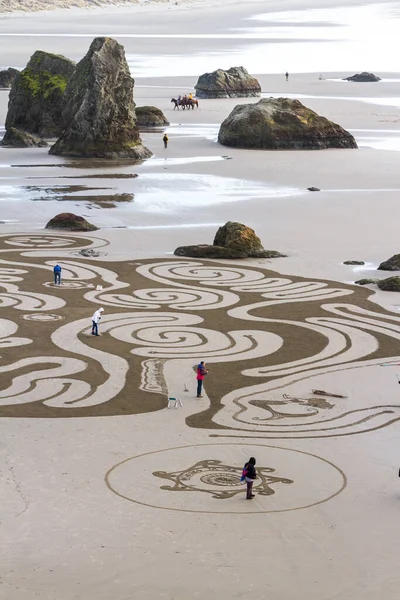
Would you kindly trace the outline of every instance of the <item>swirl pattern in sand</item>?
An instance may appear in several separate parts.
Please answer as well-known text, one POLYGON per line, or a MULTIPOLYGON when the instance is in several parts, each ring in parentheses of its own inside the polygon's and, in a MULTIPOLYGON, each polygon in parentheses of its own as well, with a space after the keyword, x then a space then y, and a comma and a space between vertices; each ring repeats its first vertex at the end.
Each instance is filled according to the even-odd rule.
POLYGON ((369 302, 369 290, 290 276, 282 276, 261 267, 228 265, 214 261, 180 260, 143 261, 138 265, 123 261, 114 263, 99 256, 93 261, 76 254, 78 248, 103 248, 108 242, 83 236, 34 235, 0 237, 0 304, 3 308, 0 344, 2 348, 0 406, 1 416, 48 417, 136 414, 166 408, 166 395, 189 389, 189 400, 195 395, 195 366, 200 359, 208 363, 211 372, 205 382, 205 401, 201 405, 194 403, 187 419, 188 426, 213 429, 212 436, 255 435, 266 438, 293 438, 349 435, 384 426, 400 418, 400 407, 387 395, 378 395, 373 403, 363 401, 354 384, 358 376, 377 372, 382 361, 397 361, 400 354, 400 317, 369 302), (100 324, 100 338, 91 337, 91 314, 101 306, 105 309, 100 324), (61 286, 52 285, 52 268, 56 261, 63 266, 61 286), (17 347, 25 345, 23 358, 17 347), (337 374, 342 374, 339 390, 337 374))

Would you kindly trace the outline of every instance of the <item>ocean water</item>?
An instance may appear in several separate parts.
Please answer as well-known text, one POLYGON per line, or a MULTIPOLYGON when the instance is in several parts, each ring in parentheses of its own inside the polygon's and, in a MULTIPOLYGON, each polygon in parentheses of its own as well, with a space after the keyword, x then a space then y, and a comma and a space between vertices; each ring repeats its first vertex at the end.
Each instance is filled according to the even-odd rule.
MULTIPOLYGON (((139 55, 129 55, 128 59, 136 77, 180 75, 196 75, 219 68, 228 68, 234 65, 245 65, 249 71, 256 74, 310 72, 341 72, 352 75, 355 71, 399 72, 398 45, 400 30, 400 2, 382 2, 363 6, 276 12, 256 15, 244 21, 243 27, 232 30, 221 29, 220 34, 201 33, 187 37, 210 40, 210 52, 192 52, 187 56, 167 53, 161 56, 139 55), (213 51, 212 39, 227 40, 226 51, 213 51), (233 39, 248 42, 236 49, 234 44, 228 42, 233 39)), ((187 34, 169 35, 160 34, 148 37, 185 38, 187 34)))

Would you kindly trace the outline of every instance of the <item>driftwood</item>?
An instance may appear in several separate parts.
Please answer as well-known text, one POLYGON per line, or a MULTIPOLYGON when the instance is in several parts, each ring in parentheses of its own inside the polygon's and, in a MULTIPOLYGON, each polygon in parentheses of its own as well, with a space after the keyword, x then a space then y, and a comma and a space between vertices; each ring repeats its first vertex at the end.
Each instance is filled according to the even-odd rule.
POLYGON ((348 397, 343 395, 330 393, 323 390, 321 390, 313 389, 312 392, 313 394, 325 396, 329 397, 340 398, 346 398, 348 397))

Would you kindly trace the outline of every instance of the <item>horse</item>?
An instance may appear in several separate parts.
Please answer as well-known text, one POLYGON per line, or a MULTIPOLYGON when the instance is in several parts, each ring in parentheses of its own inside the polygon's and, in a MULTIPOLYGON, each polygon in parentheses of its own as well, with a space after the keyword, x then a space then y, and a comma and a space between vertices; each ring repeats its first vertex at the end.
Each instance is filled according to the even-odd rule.
POLYGON ((178 100, 174 98, 171 98, 171 103, 174 103, 174 110, 177 109, 179 110, 179 106, 181 105, 181 100, 178 100))
POLYGON ((171 103, 174 103, 174 111, 177 107, 178 111, 181 106, 183 110, 192 108, 194 110, 194 106, 199 107, 199 104, 197 99, 192 99, 183 97, 179 99, 171 98, 171 103))

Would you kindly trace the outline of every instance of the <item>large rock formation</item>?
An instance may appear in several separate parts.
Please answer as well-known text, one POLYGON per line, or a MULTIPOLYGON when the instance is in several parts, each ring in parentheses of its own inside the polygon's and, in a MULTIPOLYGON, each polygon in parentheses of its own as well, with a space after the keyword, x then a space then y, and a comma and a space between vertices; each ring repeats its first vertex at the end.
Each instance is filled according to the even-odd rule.
POLYGON ((358 148, 353 136, 340 126, 319 115, 303 105, 300 101, 286 98, 267 98, 253 104, 237 105, 221 125, 218 140, 222 144, 233 147, 259 149, 315 149, 338 148, 358 148))
POLYGON ((206 73, 200 76, 195 87, 197 97, 208 99, 238 97, 259 97, 261 92, 261 87, 257 79, 251 76, 244 67, 233 67, 228 70, 219 69, 211 73, 206 73))
POLYGON ((134 81, 131 77, 123 46, 110 38, 103 37, 94 39, 87 54, 78 64, 67 86, 65 94, 65 106, 63 117, 66 127, 55 145, 50 149, 50 153, 63 156, 142 159, 151 156, 151 152, 142 145, 136 120, 133 96, 134 81))
POLYGON ((74 231, 94 231, 98 229, 95 225, 91 224, 82 217, 71 213, 60 213, 50 220, 46 225, 45 229, 52 229, 74 231))
POLYGON ((75 68, 75 63, 64 57, 37 50, 32 56, 27 65, 16 77, 12 86, 9 97, 8 112, 5 125, 7 130, 15 128, 43 138, 49 138, 56 137, 60 134, 64 127, 62 116, 62 98, 68 82, 75 68))
POLYGON ((219 228, 216 234, 212 245, 203 244, 190 246, 183 246, 176 248, 174 255, 200 258, 233 259, 240 259, 252 257, 261 258, 276 258, 285 256, 274 250, 265 250, 262 245, 261 241, 252 229, 240 223, 234 222, 227 222, 225 225, 219 228))
POLYGON ((381 78, 372 73, 367 72, 363 72, 343 79, 347 81, 358 82, 377 82, 381 81, 381 78))
POLYGON ((400 277, 398 276, 394 276, 383 280, 378 281, 378 286, 381 290, 386 291, 400 292, 400 277))
POLYGON ((19 73, 19 70, 13 68, 9 68, 4 70, 0 71, 0 88, 7 88, 5 89, 11 88, 12 85, 16 77, 19 73))
POLYGON ((400 254, 396 254, 398 255, 394 255, 390 258, 379 265, 378 270, 393 271, 400 271, 400 254))
POLYGON ((148 127, 169 126, 170 124, 163 113, 159 108, 152 106, 143 106, 137 107, 136 105, 135 111, 136 113, 137 123, 139 127, 148 127))
POLYGON ((6 132, 2 140, 1 145, 14 148, 22 148, 43 147, 47 146, 46 141, 33 135, 15 128, 11 127, 6 132))

